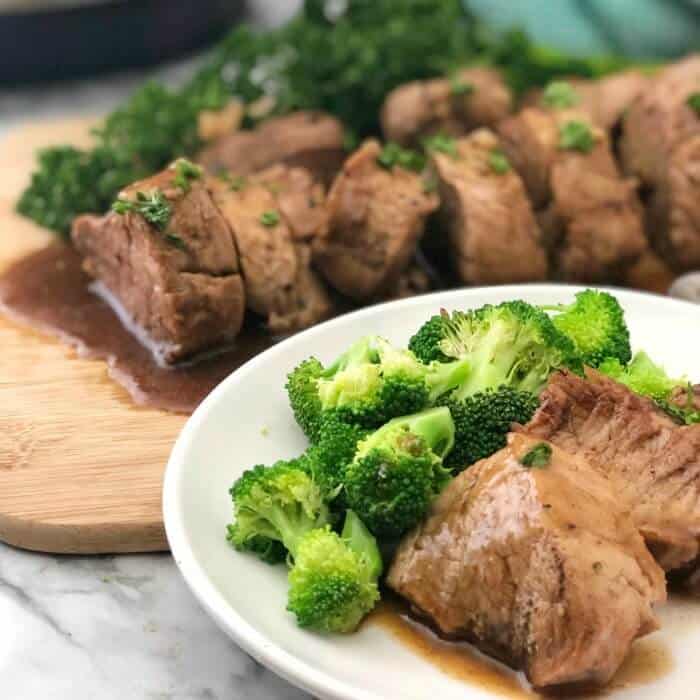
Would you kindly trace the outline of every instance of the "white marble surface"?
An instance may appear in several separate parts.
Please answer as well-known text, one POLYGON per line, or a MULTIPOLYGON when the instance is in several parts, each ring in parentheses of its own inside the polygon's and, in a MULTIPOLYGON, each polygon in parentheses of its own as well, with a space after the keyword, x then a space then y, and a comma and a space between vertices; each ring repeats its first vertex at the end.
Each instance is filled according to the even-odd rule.
MULTIPOLYGON (((0 545, 0 699, 5 700, 301 700, 310 697, 268 672, 239 649, 210 621, 187 589, 169 555, 143 555, 108 557, 57 557, 25 552, 0 545)), ((0 135, 22 121, 72 115, 103 113, 114 107, 141 82, 144 74, 135 73, 58 85, 0 90, 0 135)), ((297 3, 268 0, 254 3, 256 20, 270 23, 282 21, 297 3)), ((154 71, 174 84, 187 78, 199 59, 195 58, 154 71)))

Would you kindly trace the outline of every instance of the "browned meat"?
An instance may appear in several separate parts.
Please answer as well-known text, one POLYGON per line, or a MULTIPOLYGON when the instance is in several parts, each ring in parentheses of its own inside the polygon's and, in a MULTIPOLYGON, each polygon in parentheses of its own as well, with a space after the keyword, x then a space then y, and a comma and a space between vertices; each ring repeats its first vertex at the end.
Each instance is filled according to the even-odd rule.
POLYGON ((607 135, 598 128, 591 126, 589 117, 577 110, 546 110, 527 108, 501 124, 500 131, 505 152, 522 178, 538 213, 538 218, 558 276, 566 281, 593 282, 616 280, 648 247, 644 232, 641 205, 636 194, 636 182, 621 178, 614 160, 607 135), (595 140, 589 152, 560 148, 560 129, 572 121, 588 123, 595 140))
POLYGON ((287 332, 305 327, 328 317, 332 310, 332 303, 325 287, 311 269, 308 244, 295 241, 290 224, 285 217, 276 194, 268 179, 264 184, 252 178, 231 188, 229 182, 211 177, 215 201, 231 228, 240 253, 241 269, 245 284, 248 308, 266 318, 269 328, 275 332, 287 332))
POLYGON ((450 242, 450 255, 460 281, 471 284, 493 284, 543 280, 547 275, 547 257, 541 242, 541 236, 521 179, 515 171, 496 172, 490 160, 501 153, 499 140, 493 132, 481 128, 469 136, 456 141, 457 156, 437 152, 433 154, 432 162, 438 178, 441 203, 440 214, 450 242))
POLYGON ((328 224, 324 234, 316 239, 314 246, 314 261, 328 282, 342 293, 358 301, 373 299, 384 293, 396 280, 411 260, 418 241, 423 233, 427 216, 437 208, 437 196, 425 192, 421 175, 398 167, 388 170, 376 163, 381 148, 376 141, 368 141, 348 159, 333 185, 327 200, 328 224))
POLYGON ((651 191, 648 228, 656 246, 673 265, 680 269, 691 269, 700 264, 700 113, 688 104, 689 97, 700 92, 700 55, 694 55, 661 71, 630 109, 624 120, 620 150, 623 167, 626 172, 639 178, 645 187, 651 191))
POLYGON ((664 294, 668 293, 675 276, 670 268, 653 250, 649 249, 632 265, 624 271, 623 286, 664 294))
POLYGON ((98 280, 105 295, 137 328, 142 339, 150 345, 159 359, 167 363, 172 363, 233 339, 240 329, 244 314, 245 300, 237 253, 229 226, 213 202, 211 191, 204 181, 193 181, 187 194, 173 185, 173 171, 168 169, 150 178, 133 184, 121 196, 132 200, 138 192, 148 193, 158 189, 166 196, 172 209, 172 217, 165 231, 158 231, 137 213, 118 214, 113 212, 101 217, 89 215, 78 217, 73 224, 72 239, 77 249, 84 257, 84 268, 89 275, 98 280))
POLYGON ((519 460, 541 441, 522 435, 510 435, 508 447, 471 467, 453 480, 435 502, 427 520, 403 540, 389 572, 388 584, 431 620, 442 634, 465 638, 517 668, 522 668, 536 688, 574 683, 605 683, 614 675, 635 639, 659 628, 652 606, 665 600, 664 578, 627 513, 621 510, 610 482, 583 460, 553 446, 549 465, 527 468, 519 460))
POLYGON ((412 262, 399 276, 396 280, 377 300, 379 302, 407 298, 426 293, 432 291, 435 287, 433 280, 424 267, 417 262, 412 262))
POLYGON ((555 373, 542 394, 540 407, 530 422, 522 430, 529 435, 548 440, 570 452, 582 455, 614 481, 617 497, 630 507, 634 521, 663 568, 670 571, 698 558, 700 539, 700 425, 678 426, 648 400, 635 394, 618 383, 589 368, 586 379, 570 373, 555 373))
MULTIPOLYGON (((596 125, 611 132, 621 121, 627 109, 633 102, 646 88, 649 82, 649 77, 636 70, 627 70, 596 80, 588 80, 574 77, 565 79, 573 88, 579 101, 576 106, 578 110, 586 113, 596 125)), ((528 93, 523 101, 523 106, 546 107, 542 100, 543 90, 537 89, 528 93)))
POLYGON ((462 69, 451 80, 446 78, 412 82, 398 87, 387 95, 381 113, 382 130, 386 139, 407 146, 418 146, 423 137, 439 132, 454 136, 460 136, 476 128, 484 126, 494 126, 511 112, 513 100, 512 94, 499 73, 492 69, 481 67, 462 69))
POLYGON ((346 154, 343 146, 344 132, 342 124, 335 118, 320 112, 296 112, 289 115, 269 119, 253 130, 236 131, 214 142, 199 153, 198 161, 213 173, 228 172, 235 176, 246 176, 279 162, 307 168, 320 182, 330 182, 341 166, 346 154))
POLYGON ((325 189, 322 184, 314 180, 310 173, 305 168, 289 167, 279 164, 263 170, 251 177, 251 181, 263 184, 272 192, 277 201, 280 211, 289 225, 294 240, 308 242, 312 240, 324 229, 326 221, 325 198, 325 189))

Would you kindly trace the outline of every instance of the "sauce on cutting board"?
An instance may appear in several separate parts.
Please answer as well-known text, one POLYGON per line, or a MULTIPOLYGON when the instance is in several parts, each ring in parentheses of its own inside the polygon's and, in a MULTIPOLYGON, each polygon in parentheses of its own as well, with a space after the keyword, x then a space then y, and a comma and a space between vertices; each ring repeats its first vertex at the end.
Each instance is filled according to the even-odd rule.
POLYGON ((481 688, 499 696, 513 700, 530 700, 549 697, 570 698, 581 700, 606 697, 618 690, 647 684, 666 676, 674 667, 671 652, 663 642, 652 637, 639 640, 633 644, 631 651, 617 673, 606 687, 599 689, 562 690, 544 694, 534 691, 527 682, 523 673, 514 671, 507 666, 487 656, 468 643, 441 639, 428 627, 412 617, 407 605, 394 595, 385 593, 382 601, 369 617, 367 622, 382 628, 409 650, 453 679, 481 688))
POLYGON ((104 360, 112 377, 125 387, 136 403, 175 412, 191 413, 209 392, 230 373, 249 359, 274 344, 275 340, 263 328, 246 327, 229 350, 191 365, 167 369, 157 364, 150 352, 125 328, 109 305, 89 290, 91 280, 82 270, 80 257, 71 246, 56 242, 21 259, 9 267, 0 278, 0 311, 35 329, 52 335, 75 348, 80 356, 104 360))

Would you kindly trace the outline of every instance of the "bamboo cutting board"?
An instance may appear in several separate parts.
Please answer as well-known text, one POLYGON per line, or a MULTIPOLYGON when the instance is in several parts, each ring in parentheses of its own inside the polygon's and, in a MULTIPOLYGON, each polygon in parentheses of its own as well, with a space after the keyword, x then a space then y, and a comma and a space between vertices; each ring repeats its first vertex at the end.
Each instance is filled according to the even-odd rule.
MULTIPOLYGON (((161 511, 161 488, 164 469, 172 444, 187 418, 134 405, 124 390, 108 377, 104 362, 81 359, 57 340, 31 332, 0 317, 0 540, 27 549, 62 553, 95 553, 167 550, 161 511)), ((35 124, 18 129, 0 141, 0 269, 25 254, 49 243, 53 235, 15 214, 14 202, 30 177, 36 148, 56 143, 88 144, 89 121, 76 120, 35 124)))

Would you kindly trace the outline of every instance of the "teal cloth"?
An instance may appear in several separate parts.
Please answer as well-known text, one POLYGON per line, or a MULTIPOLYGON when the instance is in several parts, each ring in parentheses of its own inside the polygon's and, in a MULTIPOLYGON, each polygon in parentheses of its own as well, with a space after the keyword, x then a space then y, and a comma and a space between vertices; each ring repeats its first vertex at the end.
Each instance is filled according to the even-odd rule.
POLYGON ((663 58, 676 56, 700 49, 700 0, 465 0, 465 4, 478 16, 482 18, 491 26, 503 29, 518 26, 525 28, 536 41, 581 55, 612 52, 640 58, 663 58))

